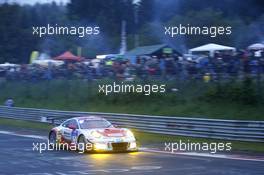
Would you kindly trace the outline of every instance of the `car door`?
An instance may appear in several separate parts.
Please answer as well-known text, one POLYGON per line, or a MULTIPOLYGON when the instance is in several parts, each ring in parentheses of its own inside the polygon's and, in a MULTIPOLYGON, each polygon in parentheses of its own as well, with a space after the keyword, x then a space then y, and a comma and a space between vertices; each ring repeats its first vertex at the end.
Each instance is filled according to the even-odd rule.
POLYGON ((71 120, 68 120, 62 125, 63 127, 62 135, 63 137, 66 141, 70 141, 71 137, 71 135, 72 129, 69 128, 71 121, 72 123, 72 118, 71 120))
POLYGON ((69 142, 72 142, 73 137, 72 137, 74 133, 74 130, 70 128, 73 126, 77 129, 78 129, 78 125, 76 120, 75 119, 71 119, 67 121, 61 126, 63 126, 63 130, 62 134, 64 139, 69 142))
POLYGON ((69 127, 71 130, 70 139, 72 143, 77 143, 78 130, 79 128, 78 123, 76 119, 74 119, 70 121, 69 127))

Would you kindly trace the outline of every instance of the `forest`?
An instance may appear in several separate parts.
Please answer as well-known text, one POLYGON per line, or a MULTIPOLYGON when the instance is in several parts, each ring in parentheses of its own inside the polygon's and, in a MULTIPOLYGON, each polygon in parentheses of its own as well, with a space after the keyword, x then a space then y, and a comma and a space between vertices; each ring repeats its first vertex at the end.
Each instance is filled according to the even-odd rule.
POLYGON ((209 43, 215 43, 233 46, 242 49, 252 43, 264 41, 264 1, 260 0, 246 0, 242 1, 232 0, 213 0, 209 1, 203 0, 198 1, 194 0, 168 0, 164 1, 160 0, 142 0, 138 1, 128 0, 72 0, 65 4, 53 2, 51 3, 37 3, 33 5, 23 5, 15 3, 7 3, 5 2, 0 4, 0 63, 8 62, 17 63, 28 63, 31 52, 35 50, 49 54, 54 56, 63 52, 69 50, 76 54, 77 48, 81 46, 83 57, 92 58, 98 54, 118 53, 120 48, 120 41, 121 25, 122 21, 126 21, 127 44, 128 50, 138 46, 149 45, 163 43, 168 44, 184 54, 189 48, 209 43), (172 38, 164 35, 164 26, 174 26, 172 25, 187 24, 198 26, 232 26, 232 35, 223 35, 212 38, 198 35, 181 36, 172 38), (53 25, 74 26, 100 26, 100 35, 89 36, 80 38, 75 36, 63 35, 51 35, 40 37, 32 34, 32 26, 47 26, 47 24, 53 25), (138 40, 134 40, 137 33, 138 40))

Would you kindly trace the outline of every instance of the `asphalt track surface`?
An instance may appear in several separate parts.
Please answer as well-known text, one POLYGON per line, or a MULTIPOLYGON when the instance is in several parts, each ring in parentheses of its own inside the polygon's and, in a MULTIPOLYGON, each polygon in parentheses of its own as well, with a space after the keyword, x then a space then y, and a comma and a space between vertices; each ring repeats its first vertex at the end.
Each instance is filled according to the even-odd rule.
POLYGON ((157 174, 160 175, 164 174, 175 175, 264 175, 264 161, 235 160, 205 157, 188 156, 149 152, 122 153, 108 154, 82 154, 72 151, 46 151, 40 154, 37 150, 33 151, 33 142, 43 142, 43 139, 4 134, 0 132, 0 175, 74 175, 97 174, 126 174, 153 175, 157 174))

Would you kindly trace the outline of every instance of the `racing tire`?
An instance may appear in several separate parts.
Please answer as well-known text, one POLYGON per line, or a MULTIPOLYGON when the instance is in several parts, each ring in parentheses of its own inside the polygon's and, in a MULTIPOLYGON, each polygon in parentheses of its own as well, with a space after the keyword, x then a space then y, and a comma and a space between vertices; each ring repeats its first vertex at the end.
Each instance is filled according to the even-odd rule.
POLYGON ((53 148, 54 149, 57 145, 57 136, 56 132, 52 131, 49 135, 49 146, 48 144, 49 148, 53 148))
POLYGON ((78 146, 77 145, 78 151, 83 152, 83 153, 88 151, 86 148, 86 146, 87 142, 85 136, 84 135, 80 135, 77 142, 78 146))

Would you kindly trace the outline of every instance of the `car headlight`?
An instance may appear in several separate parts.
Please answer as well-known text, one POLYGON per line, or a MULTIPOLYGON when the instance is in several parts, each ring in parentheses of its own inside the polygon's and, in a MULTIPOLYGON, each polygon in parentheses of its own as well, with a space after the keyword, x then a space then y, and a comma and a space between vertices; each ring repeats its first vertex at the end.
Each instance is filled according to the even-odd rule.
POLYGON ((126 136, 132 138, 134 138, 134 134, 129 130, 126 131, 126 136))
POLYGON ((92 137, 97 138, 101 138, 102 136, 99 132, 95 131, 92 131, 91 134, 92 137))
POLYGON ((105 143, 96 143, 94 144, 95 150, 107 150, 108 149, 108 145, 105 143))
POLYGON ((131 148, 129 149, 136 149, 137 147, 137 146, 136 142, 131 142, 129 147, 131 148))

